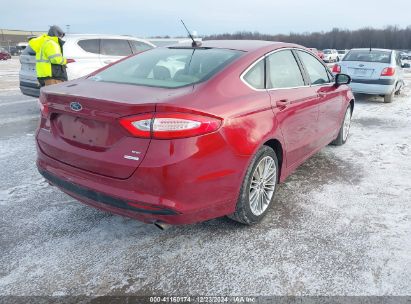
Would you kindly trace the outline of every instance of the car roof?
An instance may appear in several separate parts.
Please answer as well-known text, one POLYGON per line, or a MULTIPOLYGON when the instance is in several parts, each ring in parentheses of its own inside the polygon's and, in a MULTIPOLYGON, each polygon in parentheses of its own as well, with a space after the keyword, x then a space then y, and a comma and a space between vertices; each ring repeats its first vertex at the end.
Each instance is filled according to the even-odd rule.
POLYGON ((131 39, 146 40, 142 38, 139 38, 127 35, 101 34, 67 34, 66 33, 65 38, 76 38, 74 39, 81 38, 98 38, 119 39, 131 39))
MULTIPOLYGON (((249 52, 253 51, 270 46, 274 48, 289 47, 291 46, 302 47, 297 45, 280 42, 271 41, 253 40, 206 40, 201 42, 201 47, 210 48, 217 48, 230 49, 244 51, 249 52)), ((191 42, 182 43, 170 45, 166 47, 191 47, 191 42)))
MULTIPOLYGON (((391 52, 394 50, 390 49, 376 48, 371 48, 372 51, 376 50, 377 51, 384 51, 391 52)), ((369 48, 355 48, 350 50, 357 51, 368 51, 371 49, 369 48)))

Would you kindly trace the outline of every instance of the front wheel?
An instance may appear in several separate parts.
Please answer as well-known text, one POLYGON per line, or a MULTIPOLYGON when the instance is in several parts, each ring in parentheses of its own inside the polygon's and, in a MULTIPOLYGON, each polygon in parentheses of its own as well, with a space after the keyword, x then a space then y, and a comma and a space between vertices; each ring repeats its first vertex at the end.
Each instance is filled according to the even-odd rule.
POLYGON ((255 155, 248 168, 242 185, 237 203, 235 212, 228 217, 238 222, 249 225, 258 223, 266 214, 274 199, 278 178, 278 160, 274 150, 267 146, 263 146, 255 155))
POLYGON ((346 110, 344 118, 337 137, 331 144, 334 145, 338 146, 342 145, 347 141, 351 123, 351 119, 352 115, 351 108, 349 105, 346 110))

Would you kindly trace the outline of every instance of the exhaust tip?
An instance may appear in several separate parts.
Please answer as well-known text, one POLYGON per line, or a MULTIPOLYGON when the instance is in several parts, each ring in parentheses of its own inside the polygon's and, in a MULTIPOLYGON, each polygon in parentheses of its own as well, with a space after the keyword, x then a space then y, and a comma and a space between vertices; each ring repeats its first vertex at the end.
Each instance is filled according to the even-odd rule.
POLYGON ((165 230, 169 228, 171 225, 161 222, 158 221, 153 223, 155 226, 161 230, 165 230))

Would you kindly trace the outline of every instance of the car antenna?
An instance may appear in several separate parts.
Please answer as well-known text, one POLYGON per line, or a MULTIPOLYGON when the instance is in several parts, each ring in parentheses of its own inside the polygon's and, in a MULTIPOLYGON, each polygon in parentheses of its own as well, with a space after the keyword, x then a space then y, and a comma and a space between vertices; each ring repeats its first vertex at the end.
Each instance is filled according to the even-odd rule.
POLYGON ((186 26, 182 19, 180 19, 181 22, 188 33, 188 34, 192 41, 192 47, 199 47, 201 46, 201 42, 197 41, 195 41, 192 35, 186 26))

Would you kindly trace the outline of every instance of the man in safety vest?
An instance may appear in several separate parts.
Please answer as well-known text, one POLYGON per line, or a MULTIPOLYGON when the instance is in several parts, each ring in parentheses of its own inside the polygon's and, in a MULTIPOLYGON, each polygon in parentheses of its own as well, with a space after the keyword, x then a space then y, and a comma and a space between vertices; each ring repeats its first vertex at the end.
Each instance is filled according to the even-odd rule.
POLYGON ((36 52, 36 70, 38 79, 41 86, 56 84, 67 80, 67 76, 66 67, 67 61, 65 57, 63 57, 63 47, 64 41, 61 41, 65 34, 60 27, 54 25, 50 27, 47 35, 45 34, 39 37, 30 40, 29 43, 30 47, 36 52))

